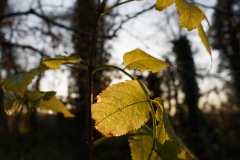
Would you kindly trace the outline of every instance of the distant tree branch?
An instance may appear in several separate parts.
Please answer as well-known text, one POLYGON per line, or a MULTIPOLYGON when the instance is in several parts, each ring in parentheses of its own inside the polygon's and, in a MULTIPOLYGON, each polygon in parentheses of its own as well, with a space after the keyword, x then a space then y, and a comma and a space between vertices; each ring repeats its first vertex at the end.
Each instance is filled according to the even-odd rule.
POLYGON ((1 43, 3 44, 1 45, 10 46, 26 49, 29 49, 33 51, 38 52, 41 56, 45 56, 45 54, 41 51, 29 45, 25 45, 16 43, 8 42, 5 41, 1 43))
MULTIPOLYGON (((152 5, 145 9, 138 12, 131 16, 127 16, 127 18, 121 21, 120 25, 114 30, 113 35, 117 35, 116 34, 118 31, 119 30, 121 29, 123 24, 136 17, 142 14, 143 13, 144 13, 153 9, 154 7, 155 9, 155 4, 152 5)), ((205 4, 196 3, 192 0, 190 1, 204 8, 207 8, 215 10, 215 11, 228 16, 240 16, 240 14, 238 13, 231 13, 220 9, 215 7, 204 5, 205 4)))
POLYGON ((119 26, 114 30, 113 35, 116 35, 117 32, 119 32, 117 31, 121 29, 123 24, 136 17, 142 14, 143 13, 144 13, 151 10, 155 7, 155 3, 154 5, 152 5, 149 7, 145 9, 138 12, 131 16, 127 16, 127 19, 122 20, 119 26))
MULTIPOLYGON (((0 18, 1 21, 6 18, 8 18, 16 16, 26 15, 31 14, 35 15, 40 18, 46 21, 47 22, 59 27, 60 27, 73 32, 76 33, 77 33, 83 36, 92 36, 92 34, 81 30, 72 28, 67 26, 54 21, 38 13, 33 9, 31 9, 29 10, 24 12, 20 12, 12 13, 4 15, 1 17, 0 18)), ((116 35, 110 35, 112 36, 106 35, 97 35, 97 37, 102 38, 112 38, 116 35)))
POLYGON ((205 5, 200 3, 194 2, 194 0, 189 0, 192 2, 204 8, 207 8, 215 10, 215 11, 228 16, 240 16, 240 13, 234 13, 225 11, 216 7, 210 6, 205 5))
MULTIPOLYGON (((17 16, 32 14, 44 20, 45 21, 61 28, 63 28, 69 31, 79 34, 83 36, 87 36, 91 37, 93 33, 89 33, 78 29, 72 28, 62 24, 50 19, 43 15, 38 13, 33 9, 30 9, 30 10, 23 12, 19 12, 7 14, 0 17, 0 21, 1 21, 6 18, 17 16)), ((120 30, 121 29, 123 24, 136 17, 148 11, 152 10, 155 6, 155 3, 147 8, 140 11, 131 16, 127 16, 127 18, 121 21, 118 27, 115 29, 114 30, 112 35, 97 35, 97 37, 102 38, 110 38, 116 37, 118 30, 120 30)), ((215 11, 228 16, 240 16, 240 13, 234 13, 228 12, 212 6, 208 6, 203 4, 197 3, 196 3, 192 0, 190 0, 190 1, 203 7, 204 8, 209 8, 215 10, 215 11)))

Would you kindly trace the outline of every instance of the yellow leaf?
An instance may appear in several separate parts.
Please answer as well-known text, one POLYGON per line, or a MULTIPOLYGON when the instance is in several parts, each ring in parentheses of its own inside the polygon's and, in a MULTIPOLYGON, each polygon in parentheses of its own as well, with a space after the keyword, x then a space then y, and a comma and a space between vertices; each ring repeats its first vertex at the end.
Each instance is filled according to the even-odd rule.
POLYGON ((210 24, 206 16, 204 11, 203 10, 200 6, 196 5, 202 12, 204 16, 204 20, 206 20, 208 24, 209 27, 210 25, 210 24))
POLYGON ((161 11, 165 9, 172 4, 174 4, 172 3, 176 0, 156 0, 156 4, 155 9, 161 11))
POLYGON ((62 56, 58 56, 55 58, 43 58, 43 63, 48 67, 52 69, 59 69, 61 65, 61 64, 70 63, 75 63, 79 61, 84 61, 80 58, 75 56, 68 56, 70 57, 62 56))
POLYGON ((202 26, 201 23, 198 27, 198 32, 200 39, 201 37, 202 42, 204 45, 208 53, 211 55, 211 51, 208 39, 205 32, 204 31, 202 26))
MULTIPOLYGON (((109 87, 97 96, 97 103, 92 104, 92 117, 95 121, 95 128, 105 136, 107 137, 114 136, 120 136, 125 134, 131 131, 136 130, 142 126, 149 118, 149 111, 150 105, 149 100, 145 93, 139 84, 138 80, 132 80, 130 81, 122 82, 109 87)), ((141 85, 145 87, 144 84, 141 85)))
POLYGON ((185 0, 176 0, 176 8, 179 14, 180 20, 180 26, 183 28, 187 28, 188 31, 190 31, 196 28, 200 25, 202 20, 205 19, 206 19, 206 17, 204 13, 200 7, 192 3, 190 3, 185 0))
POLYGON ((50 110, 54 112, 55 113, 61 112, 64 116, 66 118, 72 118, 76 116, 74 115, 68 111, 66 107, 64 106, 62 102, 55 97, 53 97, 48 100, 44 100, 41 102, 40 109, 46 110, 50 110))
POLYGON ((150 71, 153 73, 159 72, 166 68, 171 66, 169 64, 154 57, 148 54, 142 50, 138 48, 134 50, 129 52, 125 53, 123 57, 124 64, 126 65, 126 68, 131 69, 138 68, 142 71, 150 71))

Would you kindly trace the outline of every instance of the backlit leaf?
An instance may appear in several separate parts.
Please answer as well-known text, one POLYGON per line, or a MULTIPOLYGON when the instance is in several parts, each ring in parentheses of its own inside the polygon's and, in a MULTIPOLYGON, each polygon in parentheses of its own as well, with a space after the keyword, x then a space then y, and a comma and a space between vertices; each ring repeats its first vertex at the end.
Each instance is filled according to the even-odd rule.
POLYGON ((162 71, 164 68, 169 67, 169 64, 158 59, 150 55, 138 48, 134 50, 129 52, 125 53, 123 57, 123 61, 127 68, 131 69, 138 68, 142 71, 146 71, 149 70, 154 73, 162 71))
MULTIPOLYGON (((164 160, 188 160, 185 151, 175 142, 171 140, 168 140, 164 141, 163 145, 159 145, 158 147, 159 147, 156 151, 159 156, 163 157, 164 160)), ((155 143, 158 144, 160 143, 155 143)))
POLYGON ((58 113, 59 112, 63 113, 64 117, 69 118, 75 117, 74 116, 74 115, 68 111, 64 105, 63 106, 62 102, 55 97, 50 98, 52 99, 46 100, 42 100, 41 104, 40 109, 46 110, 50 110, 54 112, 54 113, 58 113))
POLYGON ((172 3, 176 0, 156 0, 156 4, 155 9, 161 11, 165 9, 172 4, 174 4, 172 3))
POLYGON ((158 107, 156 113, 156 118, 158 121, 159 122, 157 127, 156 129, 157 133, 156 136, 157 142, 155 146, 155 150, 157 153, 159 155, 165 159, 168 160, 184 160, 182 159, 191 160, 195 160, 197 159, 192 152, 190 152, 188 148, 186 148, 185 144, 176 136, 173 130, 169 120, 166 114, 161 98, 157 97, 159 98, 155 98, 154 101, 157 105, 158 107))
POLYGON ((210 24, 208 20, 204 11, 200 6, 196 5, 202 12, 202 13, 204 16, 204 20, 206 20, 208 24, 209 27, 210 25, 210 24))
POLYGON ((200 7, 192 3, 190 3, 185 0, 176 0, 176 8, 179 14, 180 20, 180 26, 183 28, 187 28, 188 31, 190 31, 198 27, 203 19, 206 19, 206 17, 203 11, 203 10, 200 9, 200 7))
POLYGON ((43 100, 48 100, 52 98, 52 97, 56 95, 56 92, 54 91, 50 91, 46 92, 42 92, 40 93, 44 93, 43 98, 43 100))
POLYGON ((23 97, 23 96, 26 91, 27 86, 32 82, 32 80, 35 76, 35 75, 48 69, 50 69, 44 65, 41 66, 32 70, 31 71, 19 74, 9 77, 4 80, 3 81, 1 85, 3 89, 3 90, 7 91, 15 91, 19 96, 23 97))
MULTIPOLYGON (((131 155, 133 160, 147 160, 151 151, 152 142, 153 140, 152 135, 152 131, 149 129, 145 127, 144 127, 137 131, 135 135, 133 136, 128 140, 129 142, 130 147, 131 151, 131 155)), ((161 158, 159 155, 158 156, 154 150, 151 156, 150 160, 161 160, 161 158)))
POLYGON ((103 135, 108 137, 111 136, 119 136, 131 131, 135 130, 139 128, 148 120, 149 116, 149 109, 150 105, 149 100, 139 84, 138 80, 132 80, 130 81, 122 82, 111 86, 97 96, 97 103, 92 105, 92 117, 95 121, 95 128, 100 131, 103 135))
POLYGON ((30 84, 36 73, 32 69, 32 71, 16 75, 9 77, 4 80, 2 84, 3 89, 8 90, 13 90, 18 94, 23 97, 23 96, 26 91, 27 86, 30 84))
POLYGON ((3 87, 4 97, 5 97, 11 100, 18 100, 22 99, 22 97, 14 91, 12 90, 5 90, 3 87))
POLYGON ((204 45, 208 53, 211 55, 211 51, 208 39, 205 32, 204 31, 202 26, 201 23, 198 27, 198 32, 200 39, 201 37, 202 42, 204 45))
POLYGON ((42 100, 42 99, 44 95, 44 94, 39 92, 39 91, 36 90, 36 91, 31 92, 26 95, 28 102, 27 100, 28 104, 28 108, 30 112, 34 109, 38 108, 39 107, 40 107, 42 100))
POLYGON ((70 57, 62 56, 58 56, 55 58, 43 58, 43 63, 48 67, 52 69, 56 69, 60 68, 61 64, 71 63, 75 63, 79 61, 84 61, 80 58, 75 56, 68 56, 70 57))

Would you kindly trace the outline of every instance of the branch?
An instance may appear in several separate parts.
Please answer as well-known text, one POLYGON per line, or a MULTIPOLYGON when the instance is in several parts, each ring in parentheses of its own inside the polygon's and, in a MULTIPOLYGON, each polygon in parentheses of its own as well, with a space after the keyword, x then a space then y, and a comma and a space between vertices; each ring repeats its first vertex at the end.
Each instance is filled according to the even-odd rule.
POLYGON ((145 12, 149 11, 155 7, 155 4, 143 10, 136 13, 132 16, 127 16, 127 19, 123 20, 122 21, 118 27, 114 30, 113 35, 116 35, 117 31, 122 28, 122 25, 132 19, 136 17, 145 12))
MULTIPOLYGON (((4 20, 3 19, 12 17, 17 16, 32 14, 35 15, 40 18, 46 21, 47 22, 59 27, 60 27, 73 32, 76 33, 77 33, 83 36, 87 36, 91 37, 92 35, 92 34, 81 30, 72 28, 59 23, 52 20, 38 13, 33 9, 31 9, 29 10, 24 12, 20 12, 12 13, 5 15, 1 17, 0 16, 0 21, 4 20)), ((104 38, 112 38, 116 35, 110 35, 112 36, 106 35, 97 35, 97 37, 104 38)))
POLYGON ((36 52, 40 53, 41 56, 46 56, 43 52, 29 45, 24 45, 16 43, 8 42, 4 41, 6 42, 2 42, 2 45, 10 46, 19 47, 25 49, 29 49, 36 52))
POLYGON ((215 11, 228 16, 240 16, 240 13, 234 13, 225 11, 218 8, 217 7, 209 6, 199 3, 193 1, 193 0, 189 0, 192 2, 204 8, 207 8, 215 10, 215 11))

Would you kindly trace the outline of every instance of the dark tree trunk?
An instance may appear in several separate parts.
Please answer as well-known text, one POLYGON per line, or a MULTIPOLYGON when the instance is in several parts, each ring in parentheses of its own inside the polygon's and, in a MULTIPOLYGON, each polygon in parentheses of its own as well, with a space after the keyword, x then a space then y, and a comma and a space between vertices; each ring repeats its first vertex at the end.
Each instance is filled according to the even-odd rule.
POLYGON ((179 74, 180 81, 180 85, 185 96, 184 99, 183 104, 179 106, 179 113, 180 120, 185 121, 185 118, 183 118, 183 114, 185 114, 186 120, 186 122, 182 122, 182 124, 186 124, 183 129, 185 131, 186 141, 188 144, 190 148, 192 148, 196 149, 195 152, 200 151, 198 150, 204 151, 205 144, 203 139, 207 139, 201 134, 205 132, 205 129, 206 121, 201 111, 198 107, 199 96, 200 97, 198 84, 196 78, 196 71, 193 58, 193 54, 191 50, 191 47, 188 40, 185 36, 181 36, 179 39, 174 41, 173 43, 174 47, 173 50, 176 55, 176 58, 177 70, 179 74))
MULTIPOLYGON (((230 83, 226 84, 227 88, 224 88, 228 91, 229 97, 229 102, 233 105, 231 106, 237 105, 239 109, 240 107, 240 62, 240 37, 239 39, 240 30, 239 26, 240 24, 240 20, 239 16, 235 15, 229 16, 230 15, 225 15, 221 13, 215 12, 213 18, 213 24, 211 28, 211 36, 213 39, 212 44, 213 48, 218 50, 220 54, 221 61, 219 65, 220 66, 219 70, 220 72, 227 71, 229 72, 232 79, 230 83)), ((239 13, 240 9, 239 10, 240 5, 238 0, 232 0, 228 1, 218 0, 217 5, 216 7, 230 13, 232 12, 239 13)))

